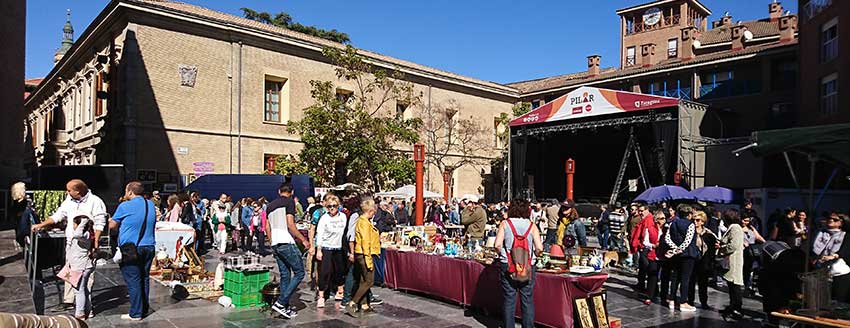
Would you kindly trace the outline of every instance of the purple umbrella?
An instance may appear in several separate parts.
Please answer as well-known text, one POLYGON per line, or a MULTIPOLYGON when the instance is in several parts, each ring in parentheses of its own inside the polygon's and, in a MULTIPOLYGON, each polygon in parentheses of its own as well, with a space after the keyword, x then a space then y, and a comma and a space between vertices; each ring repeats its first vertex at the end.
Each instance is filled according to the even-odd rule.
POLYGON ((702 201, 717 203, 731 203, 733 199, 733 194, 732 190, 723 187, 713 186, 704 187, 698 188, 690 192, 691 198, 702 201))
POLYGON ((653 187, 646 190, 637 197, 636 196, 635 201, 643 201, 651 204, 669 200, 686 199, 693 199, 692 195, 684 188, 677 186, 662 185, 662 186, 653 187))

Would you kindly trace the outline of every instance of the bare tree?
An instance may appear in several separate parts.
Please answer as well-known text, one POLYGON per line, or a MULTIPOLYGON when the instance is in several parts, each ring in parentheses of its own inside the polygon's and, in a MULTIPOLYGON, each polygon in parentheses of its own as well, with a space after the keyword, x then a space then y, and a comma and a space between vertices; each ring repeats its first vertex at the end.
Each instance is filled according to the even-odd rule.
POLYGON ((487 129, 470 115, 465 116, 457 101, 451 100, 447 102, 424 107, 421 113, 421 137, 426 149, 425 163, 428 168, 434 167, 441 173, 456 170, 464 166, 478 166, 488 164, 489 160, 484 156, 483 152, 490 149, 493 145, 489 141, 487 129))

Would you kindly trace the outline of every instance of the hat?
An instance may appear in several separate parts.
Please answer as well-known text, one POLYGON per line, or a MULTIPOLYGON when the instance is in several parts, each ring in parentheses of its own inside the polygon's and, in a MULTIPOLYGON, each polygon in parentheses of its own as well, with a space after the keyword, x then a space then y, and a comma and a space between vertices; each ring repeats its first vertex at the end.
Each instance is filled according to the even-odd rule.
POLYGON ((561 204, 561 205, 568 208, 573 208, 575 206, 575 202, 573 200, 569 199, 568 199, 561 204))

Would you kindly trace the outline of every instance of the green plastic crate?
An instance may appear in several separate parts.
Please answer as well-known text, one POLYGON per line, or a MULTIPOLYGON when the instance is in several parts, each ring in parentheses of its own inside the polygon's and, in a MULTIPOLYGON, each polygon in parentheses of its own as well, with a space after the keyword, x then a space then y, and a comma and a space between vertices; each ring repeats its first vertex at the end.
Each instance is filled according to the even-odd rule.
POLYGON ((250 272, 230 270, 225 270, 225 276, 224 274, 225 281, 229 281, 237 283, 237 284, 245 282, 262 282, 267 283, 269 280, 269 271, 250 271, 250 272))

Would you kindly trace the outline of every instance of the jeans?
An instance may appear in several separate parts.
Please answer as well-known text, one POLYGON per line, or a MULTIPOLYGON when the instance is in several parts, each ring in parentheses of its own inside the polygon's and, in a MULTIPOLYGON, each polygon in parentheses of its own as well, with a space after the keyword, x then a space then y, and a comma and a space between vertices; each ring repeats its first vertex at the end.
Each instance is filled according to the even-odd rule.
POLYGON ((599 231, 597 236, 600 246, 603 251, 607 251, 608 249, 608 242, 609 234, 610 234, 608 230, 603 230, 605 231, 599 231))
POLYGON ((195 236, 194 247, 196 254, 201 254, 205 250, 204 243, 205 243, 204 232, 202 228, 200 229, 196 229, 195 232, 195 236))
POLYGON ((586 228, 584 224, 581 220, 575 220, 571 223, 576 234, 577 244, 582 247, 587 247, 587 239, 586 228))
POLYGON ((551 228, 547 229, 546 237, 544 245, 544 251, 548 252, 551 248, 551 244, 552 245, 557 243, 557 227, 553 228, 551 228))
POLYGON ((256 231, 255 234, 257 239, 258 247, 258 254, 265 256, 265 255, 269 254, 265 244, 266 238, 265 233, 261 231, 256 231))
POLYGON ((301 252, 295 244, 278 244, 273 247, 274 253, 279 269, 281 278, 280 287, 281 293, 277 301, 278 304, 284 306, 289 305, 290 298, 294 293, 296 289, 305 276, 304 266, 301 257, 301 252))
POLYGON ((689 298, 688 294, 689 290, 690 282, 694 266, 695 260, 694 258, 689 258, 681 257, 676 259, 677 271, 677 280, 679 284, 679 289, 680 293, 678 299, 676 299, 679 304, 688 302, 689 298))
POLYGON ((534 327, 534 309, 533 294, 534 284, 536 277, 536 270, 533 265, 530 281, 520 284, 514 281, 508 272, 508 265, 505 263, 501 263, 501 285, 504 296, 503 321, 505 327, 515 327, 515 314, 517 297, 517 293, 519 293, 521 305, 521 323, 523 328, 529 328, 534 327))
POLYGON ((374 256, 374 284, 381 285, 384 283, 385 275, 385 249, 382 248, 379 256, 374 256))
POLYGON ((92 268, 83 271, 82 276, 80 280, 79 285, 75 292, 75 303, 76 305, 75 316, 80 317, 84 316, 90 313, 92 308, 91 299, 91 290, 89 284, 90 277, 94 270, 93 266, 92 268))
POLYGON ((133 318, 141 318, 149 311, 149 272, 155 252, 155 246, 142 246, 137 248, 138 259, 136 261, 127 263, 121 263, 120 268, 128 290, 130 307, 129 312, 129 316, 133 318))

